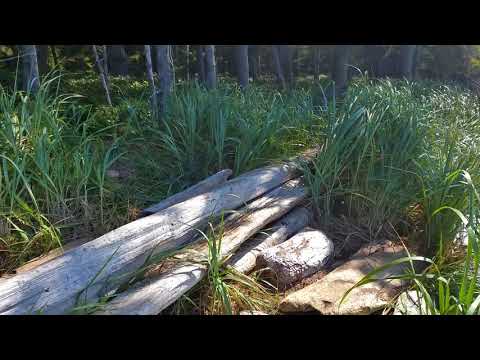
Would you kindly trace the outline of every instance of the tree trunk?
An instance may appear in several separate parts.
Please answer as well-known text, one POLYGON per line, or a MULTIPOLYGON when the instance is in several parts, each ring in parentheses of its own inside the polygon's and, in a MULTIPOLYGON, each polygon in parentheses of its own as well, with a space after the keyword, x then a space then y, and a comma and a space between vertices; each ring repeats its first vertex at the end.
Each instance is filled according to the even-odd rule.
POLYGON ((107 45, 108 62, 109 60, 108 66, 109 70, 112 75, 119 75, 124 76, 128 75, 128 57, 124 45, 107 45))
POLYGON ((294 81, 293 72, 293 50, 291 46, 287 45, 282 45, 277 47, 279 47, 280 62, 283 70, 283 73, 285 77, 286 84, 290 89, 293 85, 293 79, 294 81))
POLYGON ((159 81, 158 97, 159 115, 163 116, 166 110, 168 98, 173 90, 174 82, 174 72, 172 54, 172 49, 171 45, 155 45, 156 52, 157 70, 158 71, 159 81))
POLYGON ((206 45, 205 48, 205 57, 206 81, 206 85, 208 89, 214 89, 216 86, 217 77, 216 70, 215 49, 215 45, 206 45))
POLYGON ((49 70, 48 59, 48 45, 36 45, 37 54, 38 58, 38 64, 39 72, 42 76, 43 75, 47 74, 49 70))
POLYGON ((275 45, 272 45, 272 52, 273 60, 276 72, 278 82, 280 86, 284 89, 286 89, 286 83, 284 74, 281 63, 280 58, 279 46, 275 45))
POLYGON ((147 74, 147 78, 149 82, 151 89, 151 96, 150 100, 151 104, 152 112, 154 119, 158 119, 159 110, 157 98, 157 91, 154 78, 151 51, 151 45, 144 45, 145 53, 146 66, 147 74))
POLYGON ((198 77, 198 81, 201 83, 205 83, 205 59, 204 46, 202 45, 197 45, 196 48, 196 64, 198 77))
POLYGON ((402 45, 400 51, 400 73, 401 77, 403 77, 408 80, 413 80, 414 69, 415 65, 415 56, 417 49, 417 45, 402 45))
POLYGON ((315 82, 319 82, 320 76, 320 48, 318 45, 314 47, 314 80, 315 82))
POLYGON ((258 45, 249 45, 249 63, 250 73, 253 81, 257 81, 259 74, 259 49, 258 45))
POLYGON ((106 95, 107 101, 110 106, 112 106, 112 102, 111 100, 110 93, 108 85, 108 81, 105 74, 104 70, 95 45, 92 45, 92 47, 94 54, 96 62, 99 72, 102 84, 106 93, 106 95))
POLYGON ((50 48, 52 54, 54 66, 56 68, 58 67, 59 63, 58 64, 58 59, 55 46, 53 45, 51 45, 50 48))
POLYGON ((79 247, 30 271, 0 281, 0 314, 27 314, 41 309, 44 314, 60 314, 72 309, 78 303, 95 301, 120 284, 143 264, 149 255, 173 249, 189 241, 198 233, 195 229, 201 228, 211 219, 229 210, 235 209, 277 187, 298 175, 298 166, 295 161, 285 164, 257 169, 229 181, 215 190, 195 197, 170 207, 162 211, 127 224, 79 247))
POLYGON ((348 77, 348 66, 349 56, 351 48, 347 45, 336 45, 334 51, 334 55, 332 73, 332 79, 335 83, 335 90, 336 94, 342 95, 346 91, 347 87, 348 77))
POLYGON ((109 77, 108 58, 108 50, 107 45, 103 45, 102 53, 103 53, 102 63, 106 78, 108 79, 109 77))
MULTIPOLYGON (((173 269, 160 274, 159 278, 152 280, 148 279, 137 284, 125 292, 121 293, 101 310, 98 314, 118 315, 123 314, 154 315, 159 313, 179 298, 200 281, 207 273, 206 265, 199 263, 208 259, 209 253, 209 244, 205 240, 173 257, 181 263, 174 265, 173 269)), ((295 179, 284 184, 246 206, 245 212, 239 215, 235 214, 225 222, 221 244, 219 258, 223 258, 234 252, 244 242, 268 224, 278 219, 305 199, 306 195, 305 189, 301 185, 301 179, 295 179)))
POLYGON ((236 71, 240 87, 244 89, 248 86, 249 80, 249 76, 248 45, 235 45, 235 59, 236 67, 237 71, 236 71))
POLYGON ((22 60, 23 66, 23 89, 29 93, 35 94, 38 90, 40 85, 38 63, 37 54, 35 45, 20 45, 20 52, 22 60))
POLYGON ((185 74, 185 78, 187 82, 190 80, 190 45, 186 45, 186 59, 185 74))

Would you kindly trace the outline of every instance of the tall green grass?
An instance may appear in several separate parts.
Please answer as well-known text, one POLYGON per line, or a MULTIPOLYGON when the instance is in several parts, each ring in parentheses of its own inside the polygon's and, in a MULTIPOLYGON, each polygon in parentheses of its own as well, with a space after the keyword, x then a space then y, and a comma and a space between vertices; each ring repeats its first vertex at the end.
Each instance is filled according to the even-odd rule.
POLYGON ((479 174, 478 145, 474 140, 480 133, 478 125, 479 107, 471 95, 461 90, 438 85, 425 88, 420 84, 383 80, 375 82, 362 78, 351 86, 346 97, 341 105, 331 103, 322 110, 327 121, 319 141, 322 145, 321 151, 311 167, 305 169, 305 174, 319 218, 328 222, 331 217, 342 215, 367 225, 372 239, 382 233, 382 229, 393 227, 405 235, 415 234, 417 241, 422 243, 425 252, 431 253, 452 242, 460 225, 459 219, 450 213, 433 218, 432 213, 441 206, 451 206, 463 211, 467 205, 467 192, 461 185, 460 171, 467 170, 475 177, 479 174), (340 214, 336 210, 339 201, 345 204, 340 214), (416 220, 412 221, 412 209, 417 209, 416 220))
POLYGON ((0 220, 3 228, 0 234, 0 271, 9 270, 32 257, 59 245, 62 237, 59 229, 70 224, 92 218, 98 209, 103 213, 102 195, 105 191, 105 171, 115 158, 115 142, 108 146, 101 133, 107 130, 92 131, 89 126, 96 121, 86 108, 75 106, 75 96, 59 95, 55 87, 58 83, 58 78, 54 77, 43 83, 36 96, 0 88, 0 220), (92 207, 92 202, 98 205, 97 196, 101 196, 99 206, 92 207))

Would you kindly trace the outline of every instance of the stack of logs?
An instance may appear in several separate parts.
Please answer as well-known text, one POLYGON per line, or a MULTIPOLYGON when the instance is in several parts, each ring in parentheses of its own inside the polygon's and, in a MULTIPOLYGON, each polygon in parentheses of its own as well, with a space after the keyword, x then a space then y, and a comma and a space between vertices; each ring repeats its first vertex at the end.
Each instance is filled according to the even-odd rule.
POLYGON ((231 260, 231 266, 245 273, 254 267, 258 253, 263 249, 281 243, 307 225, 309 215, 303 207, 306 195, 299 169, 299 161, 309 160, 316 152, 310 152, 294 160, 254 170, 230 180, 231 170, 224 170, 142 212, 142 217, 96 239, 83 244, 58 251, 18 270, 14 276, 0 279, 0 314, 64 314, 79 306, 95 303, 113 294, 113 300, 106 303, 98 313, 107 314, 157 314, 182 296, 205 276, 207 269, 204 260, 208 258, 208 243, 199 232, 225 215, 220 255, 225 256, 235 253, 246 240, 250 240, 231 260), (153 256, 180 249, 175 255, 175 264, 159 274, 154 273, 142 278, 124 291, 122 286, 153 256), (268 227, 269 237, 263 230, 268 227))
MULTIPOLYGON (((231 170, 223 170, 192 187, 144 210, 139 219, 86 243, 70 244, 19 268, 14 276, 0 279, 0 315, 13 314, 62 314, 101 303, 92 313, 99 314, 149 315, 158 314, 177 300, 206 276, 209 247, 204 232, 208 225, 215 226, 222 217, 220 257, 230 256, 226 265, 246 274, 258 267, 266 268, 275 279, 278 286, 284 289, 325 268, 331 262, 334 252, 333 243, 321 232, 310 227, 311 214, 305 206, 306 194, 299 168, 299 162, 308 162, 318 153, 314 150, 288 162, 255 170, 229 180, 231 170), (152 271, 141 271, 147 262, 156 256, 164 260, 152 271)), ((350 261, 331 272, 323 279, 287 296, 280 305, 280 309, 289 312, 318 310, 323 313, 338 314, 337 304, 343 293, 370 270, 372 262, 381 265, 401 255, 403 249, 378 248, 361 249, 350 261)), ((395 287, 387 286, 393 292, 385 298, 385 284, 376 282, 357 292, 358 297, 345 306, 343 313, 368 313, 385 306, 388 300, 398 292, 395 287)))

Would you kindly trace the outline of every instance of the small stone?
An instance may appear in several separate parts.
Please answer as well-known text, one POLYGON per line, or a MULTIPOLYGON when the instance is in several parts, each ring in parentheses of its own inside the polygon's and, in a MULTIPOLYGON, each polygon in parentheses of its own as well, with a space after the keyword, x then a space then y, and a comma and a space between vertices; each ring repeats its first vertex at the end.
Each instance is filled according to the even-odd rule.
POLYGON ((398 298, 395 307, 393 315, 427 315, 427 306, 425 301, 421 293, 414 290, 403 292, 398 298))
POLYGON ((117 170, 109 169, 111 170, 107 170, 106 175, 111 178, 119 178, 120 176, 120 172, 117 170))
POLYGON ((249 310, 244 310, 239 313, 239 315, 269 315, 266 313, 261 311, 249 310))
POLYGON ((334 247, 332 242, 325 234, 320 231, 313 229, 307 227, 297 234, 286 241, 276 246, 263 250, 258 257, 257 262, 257 267, 266 267, 273 273, 279 287, 284 288, 307 277, 312 275, 321 270, 329 261, 333 257, 334 247))

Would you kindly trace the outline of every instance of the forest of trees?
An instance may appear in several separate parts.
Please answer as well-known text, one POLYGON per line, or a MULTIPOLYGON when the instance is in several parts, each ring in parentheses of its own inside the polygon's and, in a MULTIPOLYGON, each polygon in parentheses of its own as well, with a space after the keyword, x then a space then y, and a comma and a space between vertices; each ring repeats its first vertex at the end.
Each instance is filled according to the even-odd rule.
POLYGON ((275 80, 282 89, 292 88, 301 78, 316 81, 325 75, 333 80, 338 94, 344 90, 349 79, 361 72, 373 77, 384 77, 414 79, 429 79, 445 81, 456 81, 468 86, 474 85, 479 74, 480 52, 478 46, 462 45, 340 45, 333 46, 319 45, 114 45, 71 45, 67 46, 49 45, 29 45, 0 46, 0 53, 4 59, 0 73, 3 80, 15 71, 18 62, 12 60, 21 58, 22 85, 24 90, 35 91, 38 87, 40 77, 54 68, 60 68, 68 72, 83 72, 93 69, 99 73, 108 98, 108 76, 122 76, 147 77, 155 94, 154 104, 161 110, 176 80, 186 81, 196 79, 210 89, 215 87, 219 76, 236 77, 241 88, 246 88, 251 81, 275 80), (155 85, 155 74, 159 83, 155 85))

